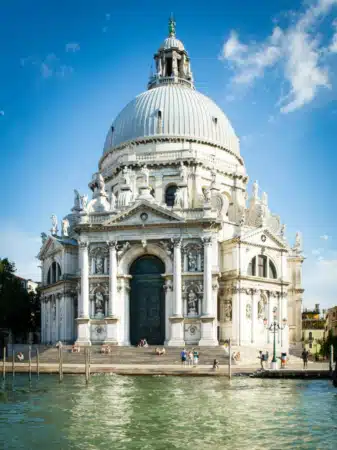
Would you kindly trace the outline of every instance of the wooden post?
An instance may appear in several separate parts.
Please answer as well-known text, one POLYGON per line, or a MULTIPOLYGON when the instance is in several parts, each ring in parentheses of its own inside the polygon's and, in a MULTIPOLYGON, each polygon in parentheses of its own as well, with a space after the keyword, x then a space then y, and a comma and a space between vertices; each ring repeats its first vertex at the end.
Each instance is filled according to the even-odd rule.
POLYGON ((15 375, 15 353, 13 349, 12 351, 12 376, 14 379, 15 375))
POLYGON ((61 382, 63 379, 63 367, 62 350, 62 345, 60 344, 58 348, 59 352, 59 381, 61 382))
POLYGON ((31 382, 32 373, 31 370, 31 346, 29 346, 29 381, 31 382))
POLYGON ((89 382, 89 353, 88 348, 85 348, 85 372, 86 384, 90 383, 89 382))
POLYGON ((36 368, 37 376, 39 379, 39 351, 37 346, 36 351, 36 368))
POLYGON ((330 352, 329 369, 331 373, 333 370, 334 354, 334 348, 332 344, 330 347, 330 352))
POLYGON ((229 338, 228 345, 229 345, 228 350, 229 359, 228 366, 228 376, 230 380, 231 378, 231 341, 229 338))
POLYGON ((6 348, 4 345, 3 350, 3 380, 5 380, 6 374, 6 348))

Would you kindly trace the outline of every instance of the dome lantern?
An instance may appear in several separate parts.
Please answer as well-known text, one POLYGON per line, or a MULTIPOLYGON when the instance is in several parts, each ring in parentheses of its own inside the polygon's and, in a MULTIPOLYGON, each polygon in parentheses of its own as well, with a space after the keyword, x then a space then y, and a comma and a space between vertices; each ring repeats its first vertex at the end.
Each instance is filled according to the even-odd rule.
POLYGON ((156 74, 151 76, 148 85, 148 90, 164 84, 180 84, 194 89, 193 78, 190 63, 190 59, 186 51, 182 42, 176 38, 176 23, 171 15, 169 22, 169 36, 164 41, 157 52, 154 56, 156 67, 156 74))

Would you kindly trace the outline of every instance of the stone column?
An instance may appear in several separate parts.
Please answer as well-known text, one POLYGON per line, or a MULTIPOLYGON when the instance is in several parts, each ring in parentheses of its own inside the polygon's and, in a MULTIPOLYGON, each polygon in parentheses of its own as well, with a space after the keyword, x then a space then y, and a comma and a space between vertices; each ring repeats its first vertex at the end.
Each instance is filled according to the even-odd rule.
MULTIPOLYGON (((271 295, 272 294, 268 293, 268 326, 269 328, 273 321, 273 309, 271 295)), ((269 344, 273 342, 273 338, 272 334, 268 329, 267 332, 267 343, 269 344)))
POLYGON ((118 295, 117 282, 117 241, 109 241, 107 243, 109 247, 109 256, 110 260, 109 269, 109 297, 108 312, 108 316, 105 321, 106 322, 107 330, 105 343, 114 345, 118 345, 120 343, 119 332, 120 319, 119 318, 120 314, 118 314, 118 297, 123 298, 123 293, 122 284, 120 287, 119 293, 118 295))
POLYGON ((252 305, 251 330, 251 342, 254 344, 256 340, 256 334, 258 319, 258 302, 259 300, 257 294, 257 289, 251 289, 252 301, 252 305))
POLYGON ((168 346, 183 346, 184 344, 183 326, 182 305, 182 284, 181 261, 181 246, 182 242, 180 238, 173 240, 174 245, 174 249, 173 274, 173 292, 174 296, 173 303, 173 314, 170 318, 171 326, 170 340, 168 342, 168 346))
POLYGON ((182 316, 182 287, 181 282, 182 284, 181 263, 181 239, 174 239, 174 261, 173 268, 174 274, 173 272, 174 294, 174 305, 173 316, 182 316))
POLYGON ((207 237, 203 239, 204 245, 204 275, 203 279, 204 283, 204 299, 202 307, 202 316, 212 316, 213 311, 212 304, 212 237, 207 237))
POLYGON ((117 242, 108 242, 110 263, 109 266, 109 294, 108 317, 116 317, 116 312, 117 290, 117 254, 116 252, 117 242))
POLYGON ((170 331, 170 317, 172 316, 173 298, 173 283, 171 278, 167 278, 165 281, 164 287, 165 295, 165 340, 164 344, 167 345, 170 340, 171 336, 170 331))
POLYGON ((79 312, 77 320, 77 326, 78 330, 77 335, 77 343, 80 345, 90 345, 90 330, 89 307, 89 268, 88 247, 88 243, 83 241, 79 243, 79 264, 81 271, 80 291, 79 312))
POLYGON ((212 291, 212 237, 208 236, 203 238, 204 248, 204 270, 203 285, 204 291, 201 321, 201 338, 199 342, 199 346, 214 346, 219 345, 216 336, 216 322, 214 314, 214 309, 212 291))

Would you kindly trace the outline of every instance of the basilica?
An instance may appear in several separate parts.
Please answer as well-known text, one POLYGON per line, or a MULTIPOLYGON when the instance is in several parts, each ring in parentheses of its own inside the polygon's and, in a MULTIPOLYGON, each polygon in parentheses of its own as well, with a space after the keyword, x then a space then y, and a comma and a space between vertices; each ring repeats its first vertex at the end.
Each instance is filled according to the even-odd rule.
POLYGON ((268 348, 273 338, 267 327, 275 321, 281 326, 277 338, 279 347, 286 352, 301 340, 302 268, 303 261, 301 236, 298 232, 291 245, 286 238, 286 227, 268 205, 268 194, 261 191, 256 180, 247 191, 248 178, 238 139, 226 115, 212 100, 195 89, 190 57, 181 41, 177 39, 174 20, 170 19, 168 36, 161 44, 154 56, 156 70, 149 79, 146 91, 131 100, 117 116, 108 131, 102 155, 88 186, 92 194, 74 192, 74 203, 70 212, 60 220, 53 214, 50 234, 42 233, 42 246, 38 256, 42 266, 41 341, 49 345, 58 341, 82 345, 105 344, 126 346, 135 345, 143 337, 152 345, 180 346, 187 345, 214 346, 230 338, 234 345, 268 348))

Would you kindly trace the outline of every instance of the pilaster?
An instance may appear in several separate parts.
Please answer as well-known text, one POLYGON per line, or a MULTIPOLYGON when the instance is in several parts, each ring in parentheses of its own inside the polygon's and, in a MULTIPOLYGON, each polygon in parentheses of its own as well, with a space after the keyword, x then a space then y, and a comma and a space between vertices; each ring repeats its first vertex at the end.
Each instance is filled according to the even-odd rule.
POLYGON ((173 314, 170 318, 171 330, 170 334, 170 338, 167 345, 172 346, 184 346, 184 337, 182 309, 182 292, 181 255, 181 246, 182 242, 181 239, 173 239, 174 249, 173 274, 173 292, 174 296, 173 309, 173 314))

